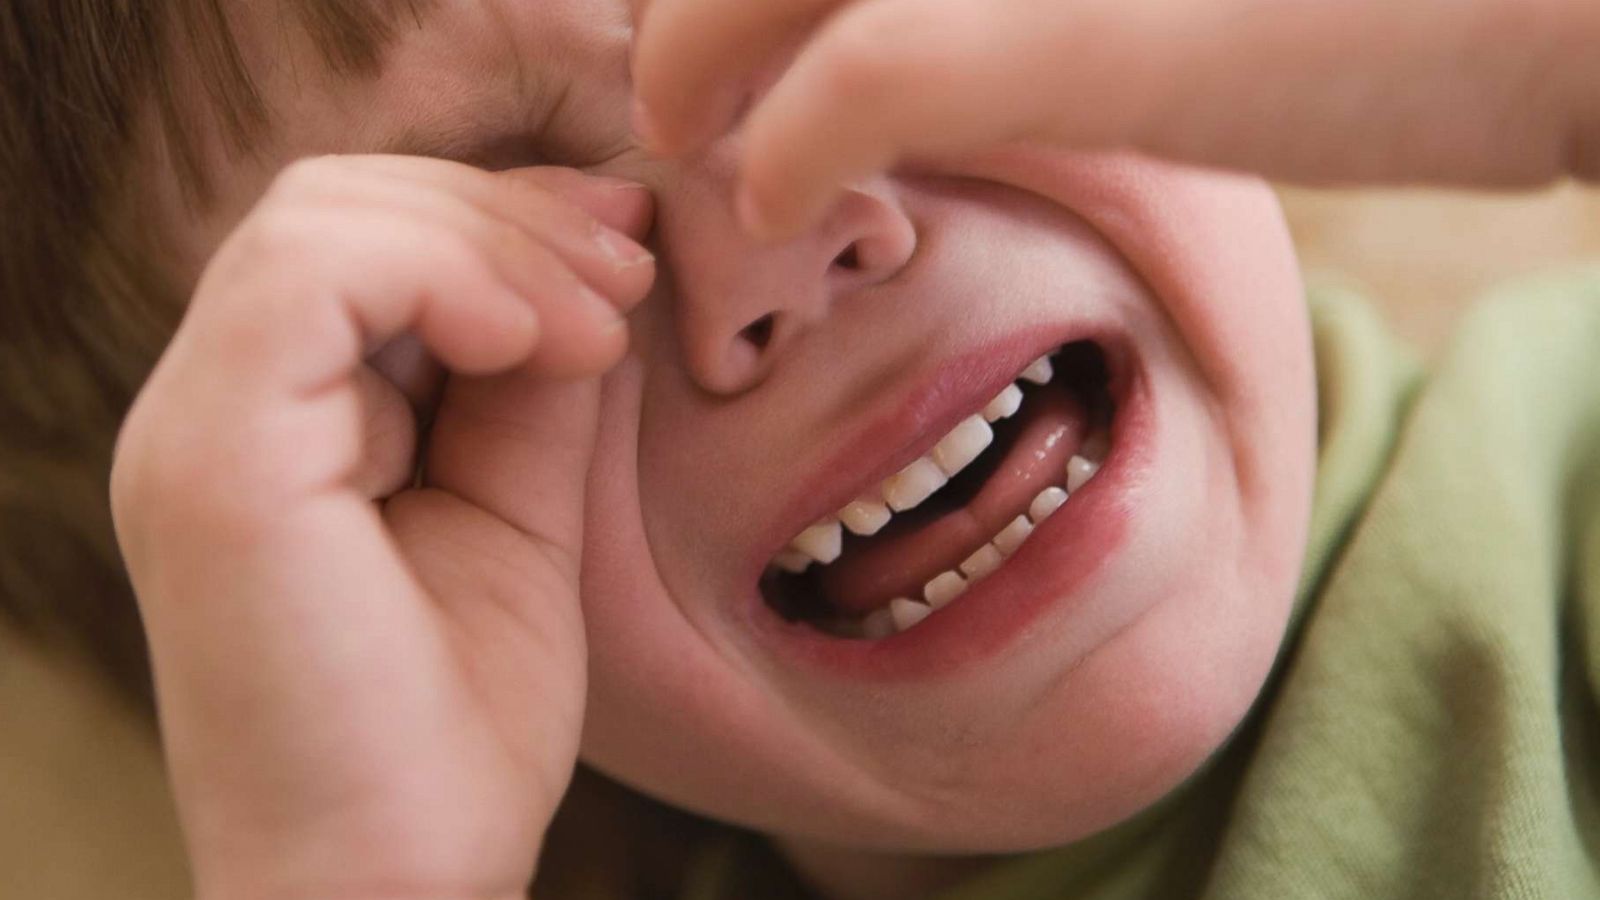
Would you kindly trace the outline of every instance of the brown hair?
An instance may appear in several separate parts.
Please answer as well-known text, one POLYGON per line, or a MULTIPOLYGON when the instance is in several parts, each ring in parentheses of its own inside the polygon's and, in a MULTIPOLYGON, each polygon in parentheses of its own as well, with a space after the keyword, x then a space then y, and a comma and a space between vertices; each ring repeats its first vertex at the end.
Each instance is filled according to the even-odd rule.
MULTIPOLYGON (((221 0, 8 0, 0 6, 0 618, 35 639, 67 641, 86 651, 123 694, 149 710, 151 693, 143 638, 111 530, 106 485, 113 443, 122 417, 182 315, 182 293, 148 260, 163 258, 132 221, 134 166, 157 137, 195 204, 206 202, 199 144, 208 135, 233 153, 247 152, 271 121, 243 63, 221 0), (174 86, 183 65, 197 75, 209 101, 198 107, 180 97, 174 86)), ((369 75, 379 71, 383 47, 406 23, 419 21, 424 0, 296 0, 291 6, 334 70, 369 75)))

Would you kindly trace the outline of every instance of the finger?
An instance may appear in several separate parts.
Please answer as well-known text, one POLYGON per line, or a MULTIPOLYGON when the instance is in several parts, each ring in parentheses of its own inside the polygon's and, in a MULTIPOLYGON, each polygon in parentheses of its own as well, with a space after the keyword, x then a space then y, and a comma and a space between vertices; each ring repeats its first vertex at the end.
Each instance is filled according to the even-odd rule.
POLYGON ((416 447, 416 419, 404 394, 392 383, 372 368, 364 365, 355 371, 354 378, 362 418, 361 457, 352 474, 350 484, 357 494, 370 499, 388 496, 407 486, 412 480, 416 447))
POLYGON ((418 224, 382 211, 314 210, 298 206, 260 213, 230 239, 207 270, 169 355, 178 371, 225 373, 194 381, 189 392, 223 388, 255 401, 288 398, 296 401, 343 383, 369 350, 411 330, 432 356, 458 372, 491 372, 524 362, 537 344, 541 329, 537 308, 486 259, 483 248, 453 232, 418 224))
POLYGON ((647 187, 641 183, 625 179, 595 176, 569 167, 542 166, 513 169, 493 173, 494 177, 532 184, 549 191, 558 197, 586 212, 605 226, 642 244, 650 232, 654 217, 654 199, 647 187))
POLYGON ((1574 78, 1574 38, 1559 33, 1563 17, 1525 17, 1507 4, 1486 3, 1460 16, 1440 5, 1216 3, 1171 6, 1154 20, 1141 5, 1080 5, 1014 0, 1004 11, 943 0, 876 0, 834 18, 751 115, 746 128, 745 216, 762 232, 780 236, 814 219, 838 185, 908 156, 949 154, 1016 139, 1042 139, 1079 149, 1131 148, 1184 161, 1313 183, 1406 181, 1503 186, 1539 184, 1581 167, 1586 122, 1593 134, 1593 79, 1574 78), (1530 72, 1549 73, 1536 93, 1526 90, 1530 72))
POLYGON ((404 335, 384 345, 368 357, 367 364, 403 394, 417 419, 427 421, 436 407, 444 379, 444 370, 413 335, 404 335))
POLYGON ((612 303, 590 286, 593 279, 626 300, 629 307, 647 290, 654 271, 649 259, 618 268, 607 266, 598 272, 590 265, 587 279, 583 278, 570 257, 540 240, 531 240, 521 225, 480 213, 478 209, 457 203, 452 192, 441 191, 420 198, 407 194, 408 214, 426 219, 416 224, 464 237, 503 280, 536 311, 540 328, 538 341, 525 365, 531 371, 557 378, 572 378, 602 373, 620 357, 626 346, 625 324, 612 303))
POLYGON ((1030 76, 1019 59, 1039 42, 1020 30, 1005 34, 984 4, 915 2, 881 2, 850 8, 829 21, 750 115, 745 126, 740 211, 750 229, 771 238, 792 234, 818 219, 844 184, 887 168, 906 156, 942 154, 977 143, 1014 138, 1034 118, 1037 99, 1015 87, 1030 76))
MULTIPOLYGON (((335 208, 363 207, 368 215, 385 217, 412 242, 422 239, 403 230, 407 227, 432 235, 442 248, 431 255, 476 256, 538 314, 540 338, 525 360, 532 369, 555 377, 575 377, 600 372, 615 362, 625 348, 626 337, 616 304, 597 292, 569 266, 569 260, 526 232, 522 225, 487 214, 461 198, 457 191, 418 187, 414 182, 394 183, 388 175, 373 176, 361 171, 343 174, 337 182, 300 190, 299 196, 335 208)), ((632 304, 632 296, 647 292, 654 266, 647 262, 629 267, 589 274, 632 304)), ((461 371, 490 371, 502 367, 464 369, 451 365, 461 371)))
MULTIPOLYGON (((542 243, 528 240, 522 232, 512 227, 484 227, 481 221, 454 223, 411 222, 418 231, 433 233, 433 240, 447 248, 455 241, 461 245, 445 251, 450 256, 464 255, 473 258, 452 264, 465 269, 475 262, 491 271, 535 313, 537 334, 516 362, 534 372, 557 378, 575 378, 602 373, 618 360, 626 348, 626 326, 613 305, 570 269, 565 259, 542 243)), ((444 342, 439 352, 489 336, 476 331, 478 325, 455 309, 461 297, 446 294, 423 307, 416 329, 425 343, 444 342)), ((454 370, 467 374, 485 374, 505 369, 510 364, 464 365, 441 356, 454 370)))
POLYGON ((669 154, 684 153, 725 129, 750 88, 751 75, 780 52, 783 47, 847 0, 652 0, 640 24, 634 46, 633 71, 636 94, 635 132, 654 151, 669 154))
MULTIPOLYGON (((467 218, 460 210, 449 209, 462 204, 489 218, 509 223, 558 253, 579 277, 625 312, 642 300, 654 279, 654 256, 625 231, 614 229, 584 208, 557 195, 550 187, 557 186, 616 220, 642 238, 653 216, 653 203, 648 194, 619 179, 595 179, 593 185, 583 185, 581 180, 591 178, 573 170, 524 169, 506 173, 492 173, 448 161, 417 157, 374 156, 347 158, 355 177, 368 172, 391 182, 374 192, 373 200, 445 216, 465 227, 467 218), (416 190, 421 186, 432 186, 433 192, 416 190)), ((329 186, 333 190, 355 189, 357 185, 329 186)))
POLYGON ((627 341, 626 323, 600 294, 595 293, 566 265, 566 261, 542 245, 525 242, 513 235, 503 234, 487 238, 487 252, 512 286, 535 308, 541 327, 540 341, 525 365, 531 371, 555 378, 575 378, 599 374, 609 368, 623 355, 627 341))
POLYGON ((449 491, 507 521, 521 531, 561 550, 574 566, 562 569, 574 579, 581 534, 584 482, 594 447, 599 385, 598 378, 562 383, 516 371, 485 378, 455 379, 447 389, 428 454, 424 484, 449 491))
POLYGON ((515 371, 491 377, 454 380, 447 390, 428 455, 422 497, 445 493, 486 517, 492 516, 523 540, 513 543, 486 539, 473 545, 466 560, 455 540, 440 540, 439 527, 407 529, 402 506, 389 511, 398 538, 419 559, 433 555, 431 587, 445 610, 471 633, 475 668, 504 697, 512 718, 533 715, 526 698, 536 695, 576 704, 539 704, 539 725, 522 730, 531 771, 547 771, 564 759, 569 770, 580 727, 584 649, 579 594, 586 478, 595 447, 599 394, 599 379, 559 383, 515 371))
MULTIPOLYGON (((1536 185, 1570 172, 1571 152, 1584 120, 1596 107, 1594 47, 1600 28, 1582 29, 1570 11, 1585 9, 1588 21, 1600 24, 1597 5, 1486 0, 1468 4, 1434 0, 1398 5, 1370 0, 1344 4, 1255 4, 1239 1, 1221 10, 1194 3, 1168 28, 1148 34, 1127 27, 1120 52, 1164 63, 1141 68, 1115 85, 1118 103, 1138 112, 1121 143, 1158 155, 1300 182, 1418 182, 1505 187, 1536 185)), ((1084 129, 1087 117, 1080 111, 1061 122, 1066 140, 1084 129)))
POLYGON ((526 848, 530 856, 519 871, 531 872, 543 833, 563 797, 576 760, 586 691, 586 646, 576 578, 562 553, 526 535, 483 509, 444 491, 423 489, 403 492, 383 504, 384 519, 406 561, 447 624, 455 662, 466 670, 471 699, 447 695, 438 700, 444 714, 419 724, 417 731, 444 725, 464 706, 491 714, 506 762, 505 783, 528 813, 520 832, 498 834, 496 843, 510 851, 526 848))
POLYGON ((496 172, 496 177, 516 183, 529 183, 549 192, 551 196, 593 217, 599 225, 597 236, 602 242, 600 258, 586 257, 567 261, 579 276, 613 301, 620 312, 629 312, 647 295, 655 280, 656 268, 654 254, 644 245, 654 225, 655 200, 646 185, 623 179, 594 177, 574 169, 559 167, 537 167, 496 172), (611 240, 612 235, 624 236, 625 241, 611 240))
MULTIPOLYGON (((489 252, 495 241, 382 209, 312 208, 296 205, 266 212, 230 240, 203 278, 192 307, 193 344, 214 353, 217 372, 248 366, 263 385, 308 390, 332 383, 355 368, 367 353, 411 332, 428 352, 451 370, 473 374, 498 371, 523 362, 538 344, 544 328, 539 311, 513 273, 502 272, 489 252)), ((557 287, 580 286, 571 276, 557 287)), ((498 241, 510 242, 514 236, 502 231, 498 241)))
POLYGON ((403 452, 385 456, 375 477, 362 477, 369 416, 384 424, 408 417, 402 400, 383 397, 376 384, 359 376, 367 351, 411 330, 431 356, 460 371, 495 371, 526 361, 540 333, 537 312, 470 247, 384 214, 318 210, 292 205, 276 209, 268 200, 223 244, 200 280, 183 321, 140 395, 121 437, 124 469, 118 483, 159 492, 122 505, 178 524, 177 534, 196 522, 229 522, 244 526, 303 499, 351 495, 354 482, 369 496, 394 482, 403 452), (164 496, 169 487, 210 478, 213 488, 178 489, 181 496, 164 496))
MULTIPOLYGON (((161 426, 142 430, 156 445, 135 456, 171 470, 156 478, 133 477, 133 482, 180 483, 184 473, 227 473, 227 489, 186 495, 191 520, 247 521, 301 499, 339 494, 381 495, 403 479, 415 439, 403 396, 361 375, 364 348, 412 330, 431 356, 458 372, 488 373, 527 363, 543 328, 532 304, 496 274, 481 250, 449 233, 422 228, 387 214, 315 213, 296 208, 292 224, 274 224, 272 216, 256 217, 223 247, 197 291, 190 310, 146 390, 169 409, 161 426), (375 433, 390 436, 373 457, 369 438, 375 433), (337 243, 341 252, 327 255, 326 247, 337 243)), ((586 375, 610 365, 626 342, 621 323, 603 302, 598 304, 615 321, 611 348, 590 349, 587 371, 563 360, 552 367, 586 375)), ((188 515, 170 497, 165 507, 176 516, 188 515)), ((586 352, 566 348, 558 360, 586 352)))

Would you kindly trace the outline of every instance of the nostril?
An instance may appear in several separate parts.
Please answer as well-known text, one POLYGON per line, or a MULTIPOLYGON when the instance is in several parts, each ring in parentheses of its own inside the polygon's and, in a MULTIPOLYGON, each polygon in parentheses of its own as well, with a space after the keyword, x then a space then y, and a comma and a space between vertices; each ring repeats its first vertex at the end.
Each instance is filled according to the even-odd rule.
POLYGON ((837 256, 833 262, 833 267, 851 271, 859 270, 861 266, 857 242, 852 242, 844 251, 837 256))
POLYGON ((750 324, 740 331, 740 337, 757 350, 764 350, 771 341, 774 328, 774 316, 768 313, 750 324))

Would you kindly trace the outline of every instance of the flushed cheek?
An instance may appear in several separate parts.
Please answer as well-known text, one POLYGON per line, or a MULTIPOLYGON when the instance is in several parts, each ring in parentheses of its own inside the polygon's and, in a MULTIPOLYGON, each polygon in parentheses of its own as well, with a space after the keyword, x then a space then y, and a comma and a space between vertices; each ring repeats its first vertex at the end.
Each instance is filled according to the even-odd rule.
POLYGON ((671 563, 670 552, 650 544, 641 499, 641 424, 646 398, 646 365, 635 355, 605 378, 596 455, 589 474, 582 581, 582 598, 589 653, 590 691, 584 726, 582 758, 609 775, 684 808, 726 815, 726 810, 707 810, 705 800, 721 796, 764 796, 768 787, 763 772, 725 765, 729 757, 759 759, 773 755, 755 724, 768 720, 763 693, 729 666, 728 655, 718 652, 717 624, 695 609, 714 606, 703 594, 670 592, 661 575, 658 559, 671 563))
POLYGON ((1124 256, 1147 284, 1193 361, 1230 445, 1240 501, 1248 511, 1260 551, 1252 566, 1272 566, 1279 577, 1294 577, 1308 513, 1315 440, 1315 388, 1308 313, 1295 252, 1274 194, 1260 179, 1201 170, 1124 154, 1080 155, 1033 149, 1012 149, 961 160, 956 167, 962 173, 1006 183, 1056 201, 1084 218, 1124 256))
POLYGON ((1151 289, 1194 354, 1207 381, 1218 394, 1238 403, 1258 403, 1263 398, 1263 374, 1308 374, 1308 335, 1302 285, 1293 246, 1271 189, 1259 179, 1201 170, 1126 154, 1069 154, 1023 147, 959 160, 953 167, 957 172, 1008 184, 1059 203, 1085 219, 1126 258, 1151 289))

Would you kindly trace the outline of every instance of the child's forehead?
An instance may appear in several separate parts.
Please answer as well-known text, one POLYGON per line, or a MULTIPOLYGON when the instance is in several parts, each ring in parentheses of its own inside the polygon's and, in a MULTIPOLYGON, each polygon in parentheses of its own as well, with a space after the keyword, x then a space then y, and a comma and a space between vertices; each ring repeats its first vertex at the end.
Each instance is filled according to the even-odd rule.
POLYGON ((437 156, 475 163, 497 143, 545 132, 561 105, 569 116, 591 116, 611 106, 623 107, 627 85, 627 48, 631 31, 629 3, 621 0, 295 0, 293 8, 234 0, 241 51, 273 115, 274 142, 292 154, 384 152, 437 156), (302 27, 286 28, 285 16, 292 16, 302 27))
MULTIPOLYGON (((220 27, 223 16, 237 41, 244 62, 258 78, 288 74, 304 79, 307 70, 278 71, 285 58, 315 57, 334 81, 384 77, 420 67, 471 71, 490 76, 510 68, 537 69, 570 65, 601 46, 625 48, 631 29, 630 4, 624 0, 305 0, 266 5, 245 0, 225 0, 227 11, 216 13, 218 20, 209 24, 220 27)), ((189 56, 200 61, 230 55, 200 46, 206 41, 196 40, 189 56)))

